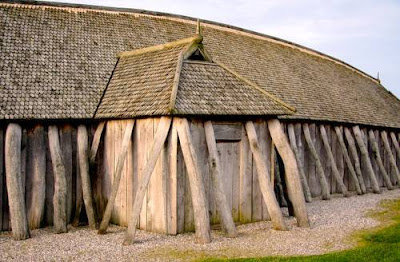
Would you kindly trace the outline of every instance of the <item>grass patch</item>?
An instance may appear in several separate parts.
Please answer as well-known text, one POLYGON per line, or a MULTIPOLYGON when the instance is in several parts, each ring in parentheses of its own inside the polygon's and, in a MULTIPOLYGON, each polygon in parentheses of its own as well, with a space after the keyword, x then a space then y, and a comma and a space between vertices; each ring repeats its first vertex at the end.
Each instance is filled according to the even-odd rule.
MULTIPOLYGON (((370 262, 375 261, 400 261, 400 200, 386 200, 381 203, 382 210, 372 212, 368 214, 382 222, 380 226, 374 229, 361 232, 358 233, 356 237, 360 239, 358 246, 352 249, 320 255, 310 256, 284 257, 271 257, 239 259, 231 259, 231 261, 302 261, 306 262, 327 261, 366 261, 370 262)), ((219 259, 209 258, 201 261, 226 261, 223 259, 219 259)))

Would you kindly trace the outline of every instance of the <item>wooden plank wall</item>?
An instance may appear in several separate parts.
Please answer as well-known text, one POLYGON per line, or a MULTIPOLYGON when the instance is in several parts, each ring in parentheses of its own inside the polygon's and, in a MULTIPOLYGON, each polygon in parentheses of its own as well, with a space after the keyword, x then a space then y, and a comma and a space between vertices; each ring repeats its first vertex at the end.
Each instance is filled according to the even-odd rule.
MULTIPOLYGON (((179 144, 170 132, 153 174, 145 198, 138 225, 141 229, 172 234, 190 231, 194 231, 194 216, 190 188, 185 165, 179 144), (176 157, 171 157, 169 153, 173 147, 173 140, 177 149, 176 157), (171 159, 176 162, 176 168, 171 168, 171 159)), ((225 193, 235 222, 246 223, 254 221, 269 220, 269 215, 262 198, 258 183, 257 176, 247 136, 241 122, 214 122, 214 127, 218 150, 221 161, 225 193)), ((149 118, 136 120, 122 175, 121 182, 111 219, 112 223, 126 226, 140 178, 140 171, 145 164, 157 130, 159 118, 149 118)), ((114 170, 126 124, 124 120, 108 121, 102 137, 95 164, 90 167, 91 178, 97 213, 102 216, 110 193, 114 170)), ((77 168, 76 124, 59 124, 60 142, 67 174, 68 190, 68 208, 69 222, 74 217, 76 206, 79 202, 80 180, 77 168)), ((208 153, 202 120, 191 120, 190 129, 204 181, 211 224, 218 224, 220 220, 214 198, 214 194, 209 170, 208 153)), ((304 137, 301 123, 293 123, 298 149, 313 198, 321 195, 321 188, 314 161, 311 156, 304 137)), ((9 230, 10 226, 7 194, 4 170, 4 145, 5 125, 0 127, 0 230, 9 230)), ((46 192, 44 220, 42 226, 53 225, 53 206, 54 180, 50 156, 48 148, 47 127, 45 125, 46 157, 46 192)), ((333 178, 330 164, 321 139, 320 123, 309 123, 311 137, 318 152, 332 193, 340 193, 337 183, 333 178)), ((355 185, 349 175, 335 131, 334 126, 325 125, 329 140, 339 173, 349 191, 355 191, 355 185)), ((265 120, 254 121, 259 140, 268 168, 270 168, 272 142, 265 120)), ((382 156, 384 165, 394 185, 398 185, 394 171, 389 162, 388 157, 378 130, 373 130, 382 156)), ((372 155, 372 149, 368 139, 368 129, 364 127, 361 130, 380 186, 384 186, 382 175, 372 155)), ((28 195, 31 183, 28 169, 29 153, 22 153, 25 190, 28 195)), ((29 152, 30 135, 33 125, 23 125, 23 145, 22 152, 29 152)), ((371 191, 371 187, 364 163, 360 157, 361 167, 367 188, 371 191)), ((97 126, 94 122, 88 125, 90 143, 97 126)), ((389 136, 389 142, 398 167, 400 168, 400 163, 392 141, 389 136)), ((81 218, 85 218, 85 210, 83 206, 81 218)), ((340 127, 346 144, 343 127, 340 127)), ((283 122, 285 132, 288 124, 283 122)), ((400 133, 395 134, 400 140, 400 133)), ((354 159, 350 157, 354 164, 354 159)))

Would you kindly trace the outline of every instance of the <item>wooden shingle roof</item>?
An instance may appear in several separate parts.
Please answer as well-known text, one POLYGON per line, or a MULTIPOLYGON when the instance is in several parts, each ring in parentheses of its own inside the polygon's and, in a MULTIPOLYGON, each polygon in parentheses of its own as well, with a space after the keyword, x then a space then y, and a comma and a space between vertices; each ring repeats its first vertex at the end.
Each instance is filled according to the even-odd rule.
POLYGON ((107 88, 95 114, 95 118, 127 118, 149 116, 172 115, 230 115, 234 116, 243 115, 281 115, 294 113, 294 109, 259 87, 227 68, 210 61, 187 60, 196 51, 207 53, 201 44, 202 36, 196 36, 157 46, 135 50, 121 54, 107 88))
MULTIPOLYGON (((117 61, 116 53, 158 45, 184 38, 195 32, 196 22, 188 18, 133 10, 102 9, 97 7, 76 7, 59 4, 39 3, 35 5, 26 4, 0 3, 0 119, 90 119, 94 115, 117 61)), ((203 44, 213 58, 296 109, 294 114, 279 117, 286 118, 341 122, 400 128, 400 102, 375 79, 341 61, 306 48, 268 36, 211 22, 203 22, 203 44)))

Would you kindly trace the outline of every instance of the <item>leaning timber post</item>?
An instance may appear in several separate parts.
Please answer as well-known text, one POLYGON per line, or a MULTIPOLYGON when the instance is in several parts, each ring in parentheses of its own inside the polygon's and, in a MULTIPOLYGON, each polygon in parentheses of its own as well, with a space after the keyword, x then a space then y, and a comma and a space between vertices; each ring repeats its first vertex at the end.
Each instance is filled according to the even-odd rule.
POLYGON ((372 148, 373 154, 375 159, 378 164, 378 166, 384 180, 386 186, 388 190, 392 190, 393 188, 390 178, 386 171, 381 157, 380 150, 377 143, 374 132, 371 128, 368 132, 369 140, 372 146, 372 148))
POLYGON ((36 229, 40 227, 44 214, 45 203, 46 185, 46 181, 45 177, 46 171, 46 156, 45 133, 44 127, 40 125, 36 125, 28 134, 29 140, 29 147, 27 169, 30 183, 27 187, 26 197, 28 222, 30 229, 36 229))
POLYGON ((25 208, 25 204, 22 186, 21 175, 22 177, 21 166, 21 150, 22 130, 20 125, 12 123, 7 126, 5 141, 5 157, 6 179, 7 188, 9 203, 11 223, 13 238, 16 240, 22 240, 30 238, 30 234, 25 208))
POLYGON ((140 213, 142 208, 143 202, 144 197, 152 174, 155 167, 160 154, 168 135, 169 130, 171 125, 171 117, 161 117, 150 152, 149 157, 145 164, 140 177, 143 178, 139 182, 138 188, 136 193, 135 198, 133 205, 132 212, 130 216, 128 224, 128 228, 123 244, 125 245, 129 245, 133 243, 135 238, 136 228, 140 213))
MULTIPOLYGON (((248 137, 250 146, 256 166, 260 189, 262 194, 273 224, 273 227, 278 230, 288 230, 288 229, 284 221, 283 216, 274 192, 273 187, 270 181, 269 175, 269 171, 264 160, 261 149, 260 149, 256 132, 254 125, 252 121, 248 121, 245 123, 245 127, 248 137)), ((302 194, 303 202, 305 197, 302 194)))
MULTIPOLYGON (((111 217, 114 204, 118 191, 122 174, 123 169, 127 153, 132 134, 133 129, 135 121, 130 119, 127 123, 125 130, 124 135, 122 142, 121 149, 114 172, 113 177, 114 177, 110 195, 98 232, 100 234, 104 234, 108 227, 109 221, 111 217)), ((83 180, 82 183, 83 186, 83 180)))
POLYGON ((360 149, 361 155, 362 158, 367 168, 367 172, 371 182, 371 186, 374 193, 381 193, 381 191, 374 172, 372 166, 369 156, 368 151, 364 142, 363 139, 360 129, 358 125, 354 126, 353 127, 353 132, 356 139, 356 141, 360 149))
POLYGON ((323 200, 327 200, 331 199, 330 192, 325 174, 319 157, 317 152, 316 151, 313 141, 312 141, 310 132, 309 127, 307 123, 305 123, 301 126, 303 127, 303 132, 305 137, 306 143, 310 151, 316 165, 316 167, 322 191, 322 198, 323 200))
POLYGON ((228 237, 236 237, 237 233, 233 219, 231 211, 229 208, 224 192, 223 185, 223 181, 221 180, 220 161, 217 149, 216 141, 213 127, 211 121, 205 121, 204 125, 206 140, 208 148, 210 163, 211 172, 214 192, 217 206, 221 219, 223 227, 227 233, 228 237))
POLYGON ((288 192, 291 203, 292 202, 294 211, 298 226, 303 227, 308 227, 310 226, 306 208, 305 199, 302 187, 300 174, 296 159, 295 154, 292 150, 278 119, 271 119, 267 121, 270 134, 279 154, 283 161, 285 169, 285 174, 286 184, 288 188, 288 192))
POLYGON ((295 155, 299 171, 301 182, 303 189, 306 202, 312 202, 312 199, 311 194, 307 180, 305 175, 304 170, 303 164, 300 158, 296 143, 296 140, 293 123, 289 123, 288 126, 288 135, 290 144, 293 151, 295 155))
POLYGON ((361 190, 364 195, 367 192, 363 177, 362 175, 360 162, 355 143, 354 139, 349 128, 345 127, 344 130, 345 136, 349 146, 352 157, 354 161, 354 165, 355 169, 358 179, 361 190))
POLYGON ((389 157, 389 161, 391 166, 395 172, 395 176, 398 183, 399 185, 400 183, 400 175, 399 170, 396 164, 396 161, 394 157, 388 141, 387 132, 383 130, 381 133, 381 137, 383 141, 385 150, 388 154, 389 157))
MULTIPOLYGON (((400 148, 399 143, 394 132, 390 132, 390 135, 394 146, 396 151, 397 158, 400 160, 400 148)), ((398 183, 400 183, 399 181, 398 183)))
POLYGON ((93 201, 91 183, 89 172, 88 139, 88 134, 87 129, 85 125, 79 125, 77 131, 77 138, 78 156, 80 175, 82 183, 82 188, 83 198, 85 206, 87 217, 88 217, 89 227, 96 228, 96 216, 93 201))
POLYGON ((62 155, 59 138, 58 129, 56 125, 52 125, 48 127, 48 133, 49 147, 51 156, 52 164, 54 175, 54 194, 53 198, 54 214, 54 228, 56 233, 66 233, 67 231, 67 201, 67 183, 65 173, 65 167, 63 162, 62 155))
POLYGON ((335 132, 342 150, 343 155, 347 166, 349 170, 351 179, 352 179, 356 188, 356 191, 359 196, 360 194, 361 196, 362 192, 357 176, 356 172, 351 162, 349 154, 344 141, 342 133, 339 126, 335 126, 335 132))
POLYGON ((106 122, 102 121, 104 122, 100 122, 97 127, 93 138, 90 150, 89 157, 90 163, 94 163, 100 143, 102 133, 105 126, 106 122))
POLYGON ((203 244, 211 242, 210 227, 210 223, 207 202, 202 174, 201 174, 195 149, 193 144, 188 121, 186 118, 175 118, 174 123, 176 126, 185 164, 187 171, 192 198, 192 202, 194 213, 195 226, 197 241, 198 242, 203 244))
POLYGON ((337 182, 342 193, 345 197, 349 197, 350 195, 348 192, 346 187, 343 182, 343 179, 340 174, 337 167, 331 148, 324 125, 320 125, 320 129, 321 135, 326 153, 327 153, 331 166, 333 175, 336 181, 337 182))

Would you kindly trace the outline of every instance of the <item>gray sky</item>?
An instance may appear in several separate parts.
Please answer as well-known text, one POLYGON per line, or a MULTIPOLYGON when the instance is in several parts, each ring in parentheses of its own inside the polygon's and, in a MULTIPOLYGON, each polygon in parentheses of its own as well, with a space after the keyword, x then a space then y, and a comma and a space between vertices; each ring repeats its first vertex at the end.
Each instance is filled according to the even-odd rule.
POLYGON ((400 0, 324 0, 277 0, 273 1, 265 0, 218 0, 214 1, 206 0, 199 1, 189 0, 182 1, 162 0, 145 1, 111 0, 56 0, 62 2, 134 8, 178 14, 225 23, 267 34, 297 43, 335 57, 348 63, 375 77, 379 73, 382 84, 399 98, 400 96, 400 0))

